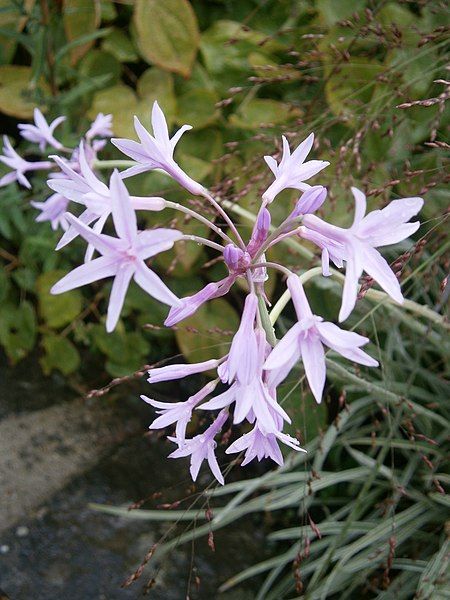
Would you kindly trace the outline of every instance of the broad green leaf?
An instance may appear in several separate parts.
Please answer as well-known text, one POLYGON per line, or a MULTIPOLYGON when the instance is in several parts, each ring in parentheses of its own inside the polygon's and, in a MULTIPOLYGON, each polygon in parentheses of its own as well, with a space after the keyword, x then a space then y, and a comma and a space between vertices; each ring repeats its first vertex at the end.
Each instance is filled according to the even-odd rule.
POLYGON ((44 354, 40 359, 40 363, 43 370, 44 374, 48 375, 54 370, 58 370, 66 376, 76 371, 80 365, 80 357, 78 351, 72 342, 65 337, 54 334, 44 335, 42 342, 42 346, 44 350, 44 354))
MULTIPOLYGON (((63 21, 66 37, 69 43, 72 42, 85 35, 95 31, 100 24, 101 11, 100 2, 97 0, 64 0, 63 11, 63 21)), ((79 60, 92 46, 94 42, 92 41, 73 47, 70 53, 71 60, 71 64, 75 65, 79 60)))
MULTIPOLYGON (((36 0, 25 0, 19 10, 19 4, 8 0, 0 0, 0 29, 10 29, 19 33, 23 30, 29 18, 31 12, 36 0)), ((0 33, 0 64, 5 64, 10 62, 13 56, 18 43, 14 37, 5 36, 0 33)))
POLYGON ((37 329, 36 319, 34 310, 30 302, 24 301, 18 305, 8 304, 3 304, 0 308, 0 342, 4 349, 9 359, 12 363, 16 363, 27 355, 32 349, 36 341, 37 329))
POLYGON ((136 0, 134 11, 134 25, 136 30, 138 46, 142 57, 148 62, 169 71, 177 73, 185 77, 189 77, 199 45, 199 31, 195 14, 188 0, 165 0, 161 2, 157 0, 136 0))
POLYGON ((103 50, 93 49, 81 60, 79 67, 79 73, 84 77, 92 78, 108 75, 107 85, 110 86, 117 84, 120 78, 122 68, 120 63, 115 56, 104 49, 103 50))
POLYGON ((113 333, 107 333, 103 325, 96 325, 91 329, 91 334, 94 345, 102 351, 107 357, 106 367, 108 372, 113 376, 124 376, 132 373, 141 367, 147 362, 150 349, 149 344, 139 332, 127 332, 120 324, 113 333))
POLYGON ((247 102, 244 101, 235 114, 230 115, 229 120, 231 125, 243 129, 253 129, 265 126, 284 124, 295 118, 297 118, 301 115, 301 111, 289 104, 270 99, 256 98, 247 102))
POLYGON ((191 90, 179 97, 178 104, 177 122, 179 125, 188 124, 198 129, 210 125, 217 120, 219 113, 218 109, 216 108, 217 96, 212 90, 200 89, 191 90))
POLYGON ((138 114, 138 100, 133 90, 129 87, 122 84, 118 84, 96 93, 88 113, 89 118, 94 119, 96 115, 100 112, 113 115, 114 133, 120 137, 128 137, 135 138, 135 134, 133 124, 133 115, 138 114))
MULTIPOLYGON (((36 105, 36 98, 37 92, 36 88, 31 86, 32 71, 30 67, 14 65, 4 65, 0 67, 0 111, 6 114, 17 118, 26 119, 32 118, 34 109, 36 105)), ((48 86, 40 81, 39 88, 44 92, 48 92, 48 86)))
POLYGON ((78 316, 82 309, 83 301, 81 292, 77 289, 58 295, 52 295, 50 292, 51 287, 66 274, 64 271, 50 271, 39 276, 36 284, 36 288, 39 304, 39 314, 49 327, 54 328, 58 328, 70 323, 78 316))
POLYGON ((224 356, 228 351, 233 336, 239 326, 239 318, 236 312, 225 299, 219 298, 204 305, 192 316, 180 323, 175 333, 178 344, 185 357, 192 362, 199 362, 224 356))
POLYGON ((175 97, 173 75, 157 67, 153 67, 146 70, 139 79, 137 85, 137 91, 140 101, 141 107, 145 106, 149 115, 151 111, 154 101, 158 102, 165 114, 168 123, 172 124, 175 118, 177 101, 175 97))
POLYGON ((102 49, 111 54, 118 60, 121 62, 137 62, 139 59, 136 51, 131 40, 123 30, 118 28, 114 28, 103 41, 102 45, 102 49))

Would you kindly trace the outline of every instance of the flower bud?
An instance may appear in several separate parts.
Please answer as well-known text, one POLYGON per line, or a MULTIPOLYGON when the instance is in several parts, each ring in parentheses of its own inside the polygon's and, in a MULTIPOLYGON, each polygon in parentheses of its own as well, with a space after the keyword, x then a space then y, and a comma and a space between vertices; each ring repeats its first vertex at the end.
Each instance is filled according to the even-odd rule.
POLYGON ((327 195, 327 189, 322 186, 313 186, 302 194, 290 216, 291 219, 296 217, 314 212, 319 209, 325 200, 327 195))

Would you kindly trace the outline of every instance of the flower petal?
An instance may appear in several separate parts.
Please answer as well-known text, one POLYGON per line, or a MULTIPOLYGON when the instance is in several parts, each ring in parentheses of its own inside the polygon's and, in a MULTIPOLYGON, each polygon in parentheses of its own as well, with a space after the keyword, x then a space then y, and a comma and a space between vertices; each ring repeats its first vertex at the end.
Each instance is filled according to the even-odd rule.
POLYGON ((154 272, 149 269, 143 261, 137 261, 134 276, 135 282, 151 296, 160 301, 170 306, 179 306, 180 301, 154 272))
POLYGON ((54 285, 50 290, 52 294, 59 294, 82 286, 113 275, 117 272, 118 264, 117 257, 108 256, 104 256, 84 264, 76 268, 65 276, 54 285))
POLYGON ((121 312, 128 287, 135 268, 133 264, 124 264, 119 267, 116 273, 113 283, 110 296, 106 324, 106 328, 108 332, 112 332, 117 324, 121 312))
POLYGON ((305 374, 312 392, 317 402, 321 403, 323 390, 325 383, 326 373, 325 356, 323 346, 319 338, 311 335, 305 339, 301 340, 300 344, 301 348, 302 358, 305 370, 305 374))

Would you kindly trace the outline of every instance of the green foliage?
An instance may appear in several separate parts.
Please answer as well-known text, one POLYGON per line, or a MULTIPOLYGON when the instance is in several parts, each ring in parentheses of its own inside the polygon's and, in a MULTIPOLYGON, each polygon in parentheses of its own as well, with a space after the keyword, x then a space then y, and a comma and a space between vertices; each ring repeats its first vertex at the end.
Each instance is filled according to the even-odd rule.
MULTIPOLYGON (((40 1, 0 1, 0 111, 11 134, 17 121, 29 119, 36 104, 51 118, 63 112, 69 119, 60 129, 65 143, 72 146, 98 112, 113 113, 115 136, 135 138, 132 116, 137 115, 148 128, 152 102, 158 99, 172 126, 188 123, 197 128, 185 135, 177 148, 177 161, 195 178, 243 208, 254 212, 271 177, 262 160, 285 133, 294 145, 314 130, 317 142, 311 158, 331 161, 319 180, 330 187, 327 218, 336 224, 349 225, 353 208, 348 189, 355 184, 367 191, 370 208, 381 207, 388 198, 424 195, 422 243, 411 252, 407 244, 385 254, 390 261, 404 251, 401 269, 405 296, 433 310, 436 317, 445 307, 446 246, 443 240, 448 199, 444 177, 450 113, 443 99, 447 40, 443 25, 449 17, 444 3, 312 0, 140 1, 125 3, 72 0, 50 3, 51 11, 44 15, 40 1)), ((177 530, 172 541, 158 547, 161 556, 180 543, 252 516, 257 527, 263 527, 265 514, 270 511, 268 558, 224 584, 227 589, 255 576, 263 600, 298 597, 302 584, 311 598, 413 598, 444 597, 444 557, 448 549, 442 524, 447 501, 441 490, 450 481, 445 471, 445 437, 447 422, 448 343, 440 320, 412 316, 403 308, 382 305, 367 294, 348 325, 373 338, 382 369, 356 371, 330 355, 327 398, 321 406, 315 406, 298 371, 280 390, 280 399, 293 418, 291 433, 298 431, 309 453, 288 459, 286 467, 197 495, 190 510, 141 512, 152 519, 198 521, 212 504, 215 519, 183 533, 177 530), (321 540, 311 522, 319 526, 321 540)), ((12 363, 19 361, 38 344, 42 369, 74 377, 81 362, 96 361, 112 377, 124 376, 180 350, 195 361, 223 355, 237 326, 236 297, 216 300, 178 326, 175 336, 162 325, 168 310, 131 285, 116 333, 105 334, 104 317, 109 282, 55 297, 47 292, 55 280, 84 258, 81 243, 54 253, 59 234, 36 222, 29 200, 44 200, 49 194, 43 178, 36 174, 31 195, 14 185, 0 189, 1 216, 0 343, 12 363)), ((167 274, 169 287, 182 297, 198 290, 209 280, 224 277, 222 264, 202 269, 216 253, 186 242, 154 261, 153 268, 167 274)), ((131 193, 163 196, 190 206, 191 199, 163 174, 151 173, 129 181, 131 193)), ((341 286, 333 280, 318 280, 308 283, 312 307, 329 320, 336 320, 341 286)), ((306 269, 315 261, 311 246, 290 246, 275 248, 272 256, 293 268, 306 269)), ((286 191, 271 205, 275 224, 297 200, 295 194, 286 191)), ((177 225, 193 235, 206 235, 202 226, 177 216, 177 225)), ((144 217, 149 226, 166 225, 175 217, 172 212, 144 217)), ((111 147, 102 154, 107 159, 124 158, 111 147)), ((290 325, 289 315, 278 322, 280 334, 290 325)), ((22 140, 18 151, 27 156, 31 147, 22 140)), ((269 282, 277 292, 281 286, 273 276, 269 282)), ((249 232, 248 222, 242 221, 242 232, 249 232)))

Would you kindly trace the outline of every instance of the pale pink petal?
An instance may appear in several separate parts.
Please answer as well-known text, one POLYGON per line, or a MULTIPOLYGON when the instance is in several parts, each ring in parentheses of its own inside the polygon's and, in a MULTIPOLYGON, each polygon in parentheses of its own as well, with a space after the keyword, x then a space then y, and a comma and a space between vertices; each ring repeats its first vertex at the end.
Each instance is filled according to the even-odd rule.
POLYGON ((224 479, 217 461, 213 447, 209 445, 208 449, 208 453, 207 458, 209 466, 213 474, 216 479, 220 484, 224 485, 224 479))
POLYGON ((364 250, 364 269, 382 288, 389 295, 396 301, 401 304, 403 301, 400 285, 392 270, 387 262, 378 251, 365 245, 364 250))
POLYGON ((54 285, 51 289, 51 294, 59 294, 105 278, 115 274, 118 267, 118 262, 116 258, 111 256, 106 256, 95 259, 76 268, 65 276, 54 285))
POLYGON ((305 373, 307 379, 311 390, 317 402, 321 403, 323 390, 325 383, 326 373, 325 356, 323 346, 319 338, 311 335, 301 341, 300 343, 301 347, 302 359, 304 365, 305 373))
POLYGON ((134 272, 134 264, 122 264, 118 269, 115 276, 112 287, 109 301, 106 324, 106 328, 108 332, 112 332, 117 324, 120 315, 131 278, 134 272))
POLYGON ((292 160, 299 163, 303 163, 305 159, 311 150, 314 142, 314 133, 312 133, 303 141, 299 145, 294 151, 291 156, 292 160))
POLYGON ((134 274, 134 278, 137 284, 152 297, 170 306, 176 306, 180 304, 180 301, 170 290, 155 273, 148 268, 143 261, 138 260, 136 263, 136 270, 134 274))
POLYGON ((123 241, 113 237, 103 234, 96 233, 91 229, 70 213, 66 213, 66 217, 71 226, 89 243, 93 245, 101 254, 115 254, 124 247, 123 241))
POLYGON ((176 145, 184 133, 192 129, 192 126, 188 125, 185 124, 176 132, 170 140, 170 145, 173 153, 176 145))
POLYGON ((359 347, 368 343, 369 339, 354 332, 347 331, 330 322, 317 322, 316 327, 323 341, 327 345, 334 344, 343 347, 352 348, 359 347))
POLYGON ((136 251, 139 257, 144 260, 164 251, 171 249, 176 241, 180 239, 183 234, 179 231, 172 229, 158 228, 156 229, 143 231, 138 233, 136 245, 136 251))
POLYGON ((361 247, 357 246, 357 247, 352 248, 352 255, 347 258, 345 279, 342 298, 342 303, 339 315, 339 321, 342 322, 350 315, 356 303, 358 288, 358 282, 363 270, 362 262, 363 258, 361 255, 362 251, 361 247))
POLYGON ((299 333, 303 330, 298 322, 290 329, 271 351, 264 364, 264 369, 269 370, 277 370, 281 368, 286 364, 292 362, 294 355, 297 360, 300 356, 300 351, 298 341, 299 333))
POLYGON ((152 125, 154 136, 159 142, 163 142, 168 145, 169 141, 169 136, 167 124, 164 114, 159 105, 155 100, 152 109, 152 125))
POLYGON ((137 235, 137 224, 136 215, 131 205, 129 194, 117 170, 115 170, 112 175, 110 181, 110 193, 112 209, 112 215, 115 228, 119 237, 126 240, 131 244, 135 242, 137 235))
POLYGON ((351 190, 354 197, 355 203, 355 212, 354 219, 352 227, 357 226, 361 222, 364 217, 366 210, 366 198, 365 194, 355 187, 352 187, 351 190))

